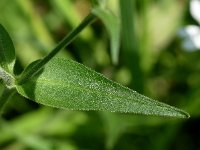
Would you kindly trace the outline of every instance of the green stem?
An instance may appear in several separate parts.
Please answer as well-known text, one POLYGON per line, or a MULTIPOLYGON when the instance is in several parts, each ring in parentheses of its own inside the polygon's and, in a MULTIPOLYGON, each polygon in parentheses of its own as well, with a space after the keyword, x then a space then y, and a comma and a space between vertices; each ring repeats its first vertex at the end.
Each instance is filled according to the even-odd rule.
POLYGON ((6 103, 12 94, 14 93, 15 89, 16 88, 8 88, 6 86, 0 98, 0 116, 3 112, 3 108, 6 103))
POLYGON ((0 78, 5 85, 9 88, 13 88, 14 86, 14 80, 13 76, 8 73, 2 69, 0 67, 0 78))
POLYGON ((141 70, 140 63, 141 59, 139 53, 138 36, 137 34, 135 25, 137 20, 136 19, 136 8, 135 10, 136 4, 136 0, 120 0, 119 3, 121 15, 122 31, 122 56, 124 57, 125 65, 130 69, 132 76, 132 82, 130 86, 132 88, 141 93, 143 93, 144 88, 143 75, 142 68, 141 70))
POLYGON ((94 21, 96 20, 96 16, 92 14, 89 14, 80 24, 80 25, 69 33, 51 52, 40 61, 34 65, 29 69, 28 70, 23 72, 19 77, 17 81, 18 86, 19 85, 23 84, 31 78, 40 70, 44 67, 44 65, 50 61, 62 48, 70 44, 84 28, 90 24, 94 21))

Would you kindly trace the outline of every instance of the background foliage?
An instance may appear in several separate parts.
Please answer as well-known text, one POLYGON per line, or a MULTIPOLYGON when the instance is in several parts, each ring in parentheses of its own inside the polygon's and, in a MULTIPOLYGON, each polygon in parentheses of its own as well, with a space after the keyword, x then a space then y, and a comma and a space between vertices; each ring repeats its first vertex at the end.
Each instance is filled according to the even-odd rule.
MULTIPOLYGON (((7 105, 3 116, 0 120, 0 149, 7 150, 30 149, 36 150, 67 149, 71 150, 82 149, 163 149, 199 149, 199 117, 200 113, 199 109, 200 103, 199 95, 200 91, 200 59, 199 61, 200 51, 189 52, 185 52, 181 46, 182 40, 178 38, 177 33, 181 27, 190 24, 197 24, 190 15, 188 1, 184 0, 139 0, 130 2, 130 5, 124 4, 123 0, 108 0, 108 9, 112 10, 121 20, 122 29, 121 34, 121 43, 119 61, 117 65, 112 65, 111 58, 109 40, 109 35, 105 27, 101 21, 97 21, 91 26, 84 30, 79 37, 69 46, 60 53, 58 57, 67 57, 73 59, 102 73, 113 80, 136 90, 143 94, 183 109, 190 113, 192 117, 187 120, 181 120, 157 117, 139 116, 128 114, 120 114, 104 112, 97 112, 67 111, 43 106, 27 100, 16 94, 12 97, 7 105)), ((0 0, 0 6, 1 12, 0 21, 6 28, 13 39, 18 60, 15 72, 18 74, 26 66, 31 62, 42 57, 47 53, 89 13, 91 6, 91 2, 87 0, 47 0, 43 1, 35 0, 12 0, 14 1, 0 0)), ((3 90, 1 84, 0 92, 3 90)))

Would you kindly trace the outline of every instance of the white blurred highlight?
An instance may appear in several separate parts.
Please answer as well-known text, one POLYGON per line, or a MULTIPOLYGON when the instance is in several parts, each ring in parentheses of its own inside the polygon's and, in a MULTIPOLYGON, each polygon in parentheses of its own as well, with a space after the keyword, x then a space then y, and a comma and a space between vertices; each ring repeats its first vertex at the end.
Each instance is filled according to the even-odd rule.
POLYGON ((200 24, 200 0, 191 0, 190 3, 190 12, 193 18, 200 24))
MULTIPOLYGON (((183 42, 182 46, 185 51, 191 52, 195 51, 200 50, 200 26, 195 25, 190 25, 186 26, 183 30, 182 28, 178 34, 182 39, 183 37, 183 42)), ((190 3, 190 12, 192 16, 199 24, 200 25, 200 0, 191 0, 190 3)))

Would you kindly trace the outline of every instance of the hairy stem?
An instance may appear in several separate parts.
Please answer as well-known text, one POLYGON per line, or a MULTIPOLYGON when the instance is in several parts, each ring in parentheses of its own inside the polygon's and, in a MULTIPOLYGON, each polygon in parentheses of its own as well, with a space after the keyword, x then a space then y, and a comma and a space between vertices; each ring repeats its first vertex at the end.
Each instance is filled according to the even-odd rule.
POLYGON ((44 67, 44 65, 50 61, 62 48, 70 44, 84 28, 90 24, 94 21, 96 20, 96 16, 92 14, 89 14, 80 24, 80 25, 73 30, 54 48, 51 52, 40 61, 34 65, 28 70, 23 72, 19 77, 17 80, 17 84, 19 85, 23 84, 31 78, 40 70, 44 67))
POLYGON ((14 79, 12 75, 11 75, 1 68, 0 69, 0 78, 2 81, 6 86, 6 87, 10 88, 14 87, 14 79))

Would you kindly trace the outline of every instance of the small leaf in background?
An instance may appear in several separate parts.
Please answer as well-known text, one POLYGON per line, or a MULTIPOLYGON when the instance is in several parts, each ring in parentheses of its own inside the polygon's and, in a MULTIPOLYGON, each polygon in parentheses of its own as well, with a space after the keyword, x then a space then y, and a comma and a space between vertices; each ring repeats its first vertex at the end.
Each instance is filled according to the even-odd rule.
POLYGON ((138 30, 141 37, 140 40, 140 44, 141 50, 140 55, 142 56, 141 59, 141 63, 142 69, 146 72, 150 71, 154 66, 154 64, 163 50, 167 48, 175 36, 176 36, 177 30, 181 24, 181 20, 183 19, 186 7, 185 3, 181 3, 178 1, 171 0, 168 0, 164 1, 158 1, 154 3, 153 1, 145 1, 148 3, 145 9, 145 13, 143 13, 143 17, 139 17, 137 21, 138 22, 139 22, 137 30, 138 30))
POLYGON ((111 56, 113 64, 117 64, 118 62, 120 41, 120 27, 119 18, 112 13, 111 11, 97 7, 93 9, 93 13, 101 19, 101 20, 104 24, 108 31, 110 35, 110 39, 111 41, 110 40, 111 50, 111 56))
POLYGON ((5 71, 9 73, 13 73, 13 69, 15 61, 15 51, 13 43, 9 35, 3 26, 0 23, 0 67, 4 69, 5 71))
POLYGON ((33 78, 29 81, 22 85, 17 85, 16 87, 19 93, 25 97, 45 105, 54 107, 58 108, 62 108, 72 110, 95 110, 117 112, 126 113, 130 113, 161 116, 176 117, 185 118, 190 116, 187 113, 181 110, 163 103, 153 100, 123 86, 110 80, 106 78, 102 75, 88 68, 83 65, 71 60, 54 58, 45 67, 42 72, 33 78))

